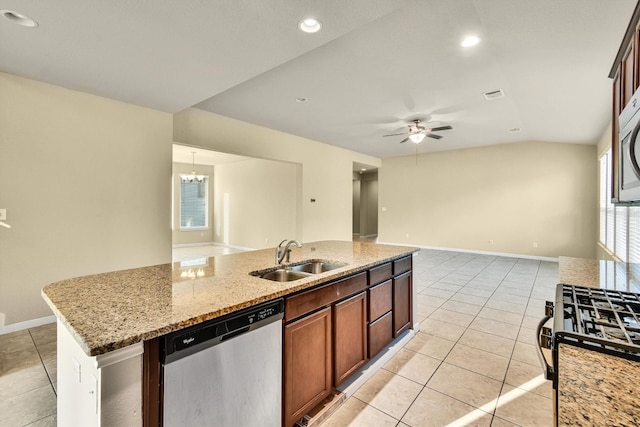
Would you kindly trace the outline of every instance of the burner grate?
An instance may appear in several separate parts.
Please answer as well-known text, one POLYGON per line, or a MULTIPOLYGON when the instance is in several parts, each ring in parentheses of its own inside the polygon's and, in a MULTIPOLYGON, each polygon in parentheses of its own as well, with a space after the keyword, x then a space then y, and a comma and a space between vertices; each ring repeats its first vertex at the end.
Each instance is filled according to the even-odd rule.
POLYGON ((565 325, 569 324, 573 332, 589 337, 595 337, 613 343, 632 346, 640 348, 640 299, 638 294, 620 291, 563 285, 563 298, 565 325))

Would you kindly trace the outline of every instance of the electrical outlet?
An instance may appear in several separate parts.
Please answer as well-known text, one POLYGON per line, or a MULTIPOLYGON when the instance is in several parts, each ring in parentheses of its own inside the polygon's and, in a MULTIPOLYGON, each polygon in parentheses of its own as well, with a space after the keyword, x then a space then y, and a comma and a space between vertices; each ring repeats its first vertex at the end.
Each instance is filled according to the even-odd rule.
POLYGON ((533 242, 533 248, 538 248, 538 242, 533 242))
POLYGON ((406 237, 408 240, 409 236, 409 233, 406 233, 406 237))
POLYGON ((0 209, 0 221, 3 221, 7 219, 7 210, 5 209, 0 209))
POLYGON ((487 242, 491 245, 495 244, 494 243, 494 240, 492 239, 491 239, 487 242))

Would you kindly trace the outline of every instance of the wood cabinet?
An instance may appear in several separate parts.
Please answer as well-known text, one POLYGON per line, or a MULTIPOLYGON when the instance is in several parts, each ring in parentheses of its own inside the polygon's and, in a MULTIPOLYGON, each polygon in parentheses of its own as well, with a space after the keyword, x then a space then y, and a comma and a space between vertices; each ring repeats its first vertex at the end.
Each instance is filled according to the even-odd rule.
POLYGON ((411 281, 411 272, 406 272, 393 279, 393 334, 394 338, 398 336, 408 329, 410 328, 412 316, 411 281))
POLYGON ((330 394, 332 387, 332 325, 331 306, 286 325, 284 329, 284 417, 285 426, 291 426, 317 404, 330 394))
POLYGON ((284 391, 283 406, 285 427, 290 427, 316 405, 329 395, 334 387, 340 384, 367 362, 366 326, 367 316, 366 292, 368 275, 364 272, 285 298, 284 365, 284 391))
POLYGON ((367 293, 364 291, 344 301, 338 303, 333 307, 334 341, 334 382, 335 386, 339 386, 352 374, 364 365, 368 361, 367 344, 367 293))
POLYGON ((324 399, 336 387, 340 386, 396 338, 412 326, 412 256, 406 256, 374 267, 364 272, 285 297, 284 356, 284 392, 283 396, 284 426, 290 427, 324 399))

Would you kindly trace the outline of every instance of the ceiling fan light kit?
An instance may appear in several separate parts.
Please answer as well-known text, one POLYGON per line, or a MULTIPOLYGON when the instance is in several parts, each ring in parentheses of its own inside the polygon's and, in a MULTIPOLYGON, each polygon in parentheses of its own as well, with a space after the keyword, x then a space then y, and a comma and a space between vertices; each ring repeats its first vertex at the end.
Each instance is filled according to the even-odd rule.
POLYGON ((427 137, 434 139, 440 139, 443 137, 432 132, 435 132, 454 129, 449 125, 434 127, 426 127, 419 119, 411 120, 411 124, 408 125, 408 131, 403 133, 398 133, 383 135, 383 137, 404 135, 408 135, 399 143, 403 143, 409 140, 416 144, 420 143, 427 137))

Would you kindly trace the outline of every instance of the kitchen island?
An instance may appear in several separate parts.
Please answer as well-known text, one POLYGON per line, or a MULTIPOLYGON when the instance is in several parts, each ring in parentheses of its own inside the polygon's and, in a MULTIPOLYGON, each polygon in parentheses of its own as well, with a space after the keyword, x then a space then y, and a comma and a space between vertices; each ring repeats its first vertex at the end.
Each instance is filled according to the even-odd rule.
POLYGON ((253 251, 204 259, 187 263, 175 263, 82 277, 56 282, 44 288, 42 294, 58 319, 58 422, 62 425, 142 425, 143 365, 144 343, 164 335, 256 304, 303 291, 362 272, 415 252, 417 248, 354 242, 325 241, 307 243, 291 252, 291 264, 317 259, 343 263, 345 266, 290 282, 275 282, 248 274, 274 267, 274 253, 273 249, 253 251))

